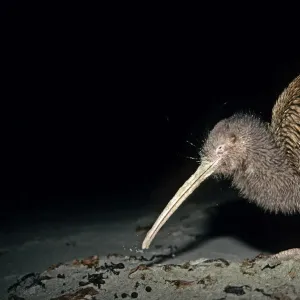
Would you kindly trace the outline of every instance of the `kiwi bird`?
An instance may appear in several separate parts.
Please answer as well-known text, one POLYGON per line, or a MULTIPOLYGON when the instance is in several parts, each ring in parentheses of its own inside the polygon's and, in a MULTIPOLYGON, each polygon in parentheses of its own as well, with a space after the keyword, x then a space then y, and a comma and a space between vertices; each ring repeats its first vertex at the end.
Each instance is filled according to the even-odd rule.
POLYGON ((276 213, 281 212, 287 214, 300 212, 300 75, 289 84, 276 101, 272 111, 272 118, 270 123, 263 122, 258 117, 247 114, 236 114, 217 123, 209 134, 200 153, 201 163, 195 172, 181 187, 167 205, 145 237, 141 248, 147 249, 160 229, 176 210, 193 192, 205 179, 212 175, 217 178, 221 176, 232 180, 232 186, 238 190, 243 197, 269 211, 276 213))

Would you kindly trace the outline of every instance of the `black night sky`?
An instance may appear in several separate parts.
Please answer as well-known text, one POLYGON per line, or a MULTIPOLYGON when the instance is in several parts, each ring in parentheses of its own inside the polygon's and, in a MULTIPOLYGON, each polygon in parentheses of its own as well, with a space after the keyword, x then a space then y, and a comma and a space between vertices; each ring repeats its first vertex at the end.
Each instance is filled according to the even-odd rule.
POLYGON ((123 4, 110 7, 90 6, 83 4, 41 4, 21 4, 14 2, 2 6, 2 37, 1 98, 2 106, 2 180, 1 197, 3 218, 11 218, 24 211, 37 213, 45 210, 78 212, 86 208, 93 210, 104 209, 112 210, 119 206, 123 209, 146 204, 152 191, 164 181, 164 176, 174 175, 183 165, 193 163, 185 156, 196 156, 196 150, 185 141, 188 140, 200 147, 202 139, 217 121, 241 110, 255 112, 268 122, 270 118, 272 106, 279 94, 300 71, 299 51, 289 41, 288 31, 275 29, 270 26, 260 27, 264 16, 250 17, 241 14, 234 19, 214 11, 209 14, 208 8, 154 7, 131 7, 123 4))

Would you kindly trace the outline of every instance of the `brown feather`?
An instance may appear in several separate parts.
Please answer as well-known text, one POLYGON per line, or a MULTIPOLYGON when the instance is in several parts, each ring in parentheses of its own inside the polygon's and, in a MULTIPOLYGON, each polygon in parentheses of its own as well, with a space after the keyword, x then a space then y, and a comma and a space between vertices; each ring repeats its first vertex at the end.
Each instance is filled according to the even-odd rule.
POLYGON ((300 75, 294 79, 282 93, 279 97, 274 106, 272 112, 272 116, 271 129, 274 135, 277 144, 284 149, 285 152, 288 159, 294 167, 296 171, 300 173, 300 75))

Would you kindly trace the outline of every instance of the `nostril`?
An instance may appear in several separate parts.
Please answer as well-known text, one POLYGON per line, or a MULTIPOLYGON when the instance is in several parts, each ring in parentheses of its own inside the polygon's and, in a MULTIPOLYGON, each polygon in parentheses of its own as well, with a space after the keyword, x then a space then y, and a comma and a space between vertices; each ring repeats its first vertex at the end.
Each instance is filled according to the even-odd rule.
POLYGON ((222 154, 224 151, 224 147, 225 146, 221 145, 217 147, 216 152, 218 154, 222 154))

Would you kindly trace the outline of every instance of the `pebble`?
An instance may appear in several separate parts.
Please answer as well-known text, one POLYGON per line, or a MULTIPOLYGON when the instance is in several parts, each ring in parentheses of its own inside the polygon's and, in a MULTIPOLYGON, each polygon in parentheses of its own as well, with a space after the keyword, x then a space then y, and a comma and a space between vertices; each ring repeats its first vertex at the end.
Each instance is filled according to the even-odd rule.
POLYGON ((138 293, 136 292, 132 292, 131 297, 133 298, 137 298, 138 297, 138 293))
POLYGON ((151 292, 152 288, 149 286, 148 286, 144 289, 148 292, 151 292))

